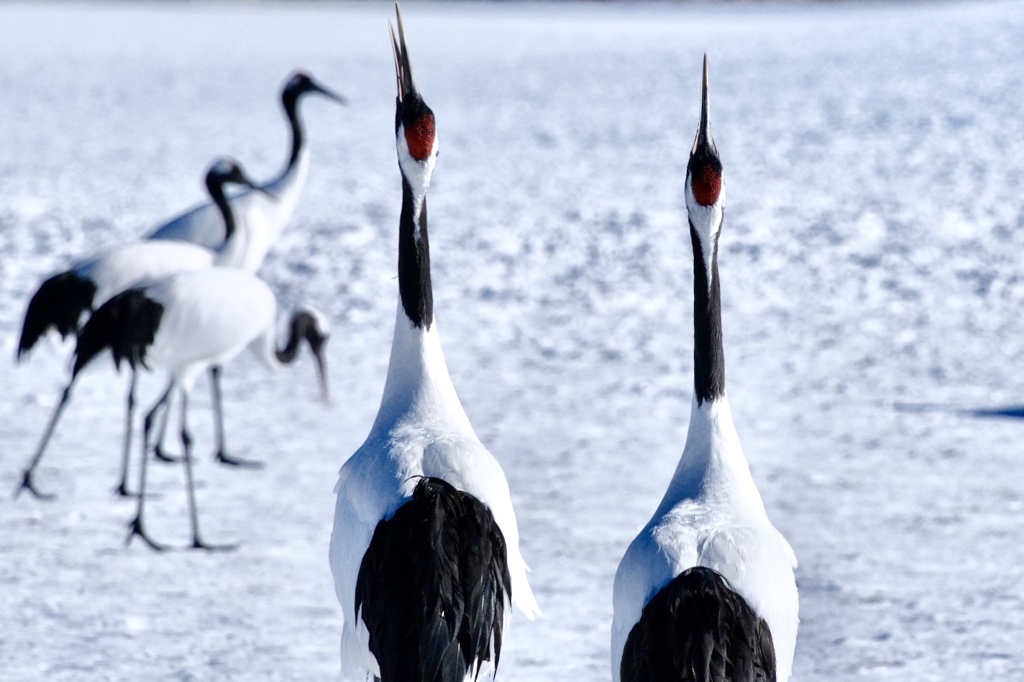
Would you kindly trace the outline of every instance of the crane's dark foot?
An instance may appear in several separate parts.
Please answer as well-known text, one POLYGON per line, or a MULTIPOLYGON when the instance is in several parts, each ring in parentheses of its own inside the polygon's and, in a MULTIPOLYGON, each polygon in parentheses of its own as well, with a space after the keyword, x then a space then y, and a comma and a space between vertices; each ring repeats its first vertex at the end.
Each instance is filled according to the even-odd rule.
POLYGON ((195 535, 190 549, 194 549, 213 552, 228 552, 237 550, 238 544, 220 545, 208 544, 201 540, 198 535, 195 535))
POLYGON ((218 451, 215 456, 215 460, 223 465, 247 469, 251 469, 256 470, 264 468, 264 462, 253 460, 249 460, 232 456, 223 451, 218 451))
POLYGON ((166 551, 168 547, 160 544, 151 539, 146 533, 140 517, 137 516, 128 524, 129 532, 125 542, 126 546, 130 544, 132 539, 137 536, 151 548, 155 551, 160 552, 166 551))
POLYGON ((26 490, 30 492, 34 497, 40 500, 49 501, 55 499, 57 495, 44 493, 34 486, 33 471, 27 468, 23 473, 21 482, 14 495, 15 498, 19 497, 22 492, 26 490))
POLYGON ((162 462, 169 463, 180 463, 183 459, 179 456, 168 455, 164 452, 161 446, 158 445, 153 447, 153 452, 156 459, 162 462))
MULTIPOLYGON (((127 498, 139 498, 139 493, 128 490, 126 483, 123 482, 112 490, 113 494, 120 497, 127 498)), ((149 492, 145 494, 145 499, 157 499, 161 497, 160 493, 149 492)))

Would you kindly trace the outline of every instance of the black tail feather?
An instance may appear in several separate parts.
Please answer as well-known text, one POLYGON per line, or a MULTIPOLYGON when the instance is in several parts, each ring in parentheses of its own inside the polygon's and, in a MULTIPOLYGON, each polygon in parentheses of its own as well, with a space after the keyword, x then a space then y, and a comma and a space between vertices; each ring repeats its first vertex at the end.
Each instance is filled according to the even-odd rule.
POLYGON ((17 353, 17 357, 20 361, 47 331, 52 328, 57 330, 63 338, 77 331, 82 314, 92 309, 96 286, 93 282, 77 275, 71 270, 53 276, 43 282, 31 299, 26 311, 17 353))
POLYGON ((133 370, 141 363, 144 367, 147 349, 152 344, 164 310, 162 305, 146 297, 144 289, 129 289, 115 296, 102 305, 89 319, 80 332, 76 349, 73 376, 77 375, 93 358, 107 348, 111 349, 117 368, 126 359, 133 370))
POLYGON ((767 625, 715 570, 695 566, 683 572, 657 593, 644 608, 640 621, 631 630, 624 648, 620 668, 622 682, 651 682, 665 680, 688 682, 776 682, 776 664, 772 636, 767 625))
POLYGON ((412 499, 398 509, 392 518, 379 523, 360 567, 356 589, 356 611, 361 614, 370 634, 370 649, 380 664, 381 682, 462 682, 467 674, 479 675, 481 664, 491 660, 496 668, 499 661, 505 613, 511 601, 511 582, 504 539, 489 509, 477 499, 439 479, 424 478, 417 484, 412 499))

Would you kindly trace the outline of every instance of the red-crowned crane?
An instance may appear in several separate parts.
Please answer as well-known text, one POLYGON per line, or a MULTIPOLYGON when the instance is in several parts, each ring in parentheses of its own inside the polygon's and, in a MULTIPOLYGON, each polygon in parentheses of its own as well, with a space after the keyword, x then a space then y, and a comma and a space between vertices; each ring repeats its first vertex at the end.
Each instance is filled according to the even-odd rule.
POLYGON ((346 675, 389 682, 462 682, 498 665, 506 620, 514 603, 530 619, 540 612, 527 580, 527 567, 519 551, 519 534, 507 481, 499 464, 477 438, 449 377, 434 316, 427 223, 426 193, 438 151, 434 114, 424 101, 413 78, 400 12, 397 38, 392 34, 398 89, 395 129, 402 188, 398 254, 399 301, 389 367, 380 408, 367 440, 341 467, 329 559, 344 620, 341 641, 342 668, 346 675))
POLYGON ((149 439, 158 410, 165 409, 175 387, 179 390, 181 402, 181 434, 192 532, 192 548, 221 549, 228 547, 205 544, 200 537, 192 473, 191 450, 192 439, 187 424, 188 396, 197 377, 214 365, 224 364, 249 347, 271 368, 293 363, 301 342, 308 342, 316 361, 323 398, 327 400, 327 378, 323 353, 328 333, 325 317, 313 310, 301 310, 292 316, 288 339, 282 347, 276 347, 277 300, 267 285, 253 274, 237 268, 212 268, 177 274, 117 294, 97 310, 84 325, 76 346, 72 385, 79 372, 102 351, 110 349, 118 366, 126 359, 134 376, 139 366, 167 370, 171 376, 166 390, 145 416, 136 517, 130 522, 129 542, 136 534, 157 551, 165 548, 146 533, 143 521, 149 439))
POLYGON ((739 443, 726 395, 718 257, 725 198, 721 161, 710 130, 707 60, 705 56, 700 121, 687 168, 685 195, 694 263, 694 391, 688 434, 681 459, 658 510, 625 552, 615 578, 611 657, 613 682, 649 682, 669 680, 700 682, 787 682, 791 672, 798 625, 798 597, 794 574, 796 558, 789 544, 769 520, 739 443))

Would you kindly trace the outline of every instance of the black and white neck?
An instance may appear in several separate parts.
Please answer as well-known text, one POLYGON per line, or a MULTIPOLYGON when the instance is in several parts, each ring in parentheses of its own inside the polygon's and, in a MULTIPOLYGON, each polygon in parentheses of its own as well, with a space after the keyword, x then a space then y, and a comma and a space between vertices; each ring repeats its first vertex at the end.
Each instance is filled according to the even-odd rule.
MULTIPOLYGON (((433 322, 433 306, 426 193, 436 156, 437 143, 435 138, 427 155, 422 159, 417 158, 409 145, 407 124, 399 120, 396 133, 400 167, 402 175, 402 203, 399 227, 398 277, 402 307, 413 326, 429 330, 433 322)), ((425 117, 429 117, 431 127, 434 117, 424 103, 425 117)))
POLYGON ((413 78, 404 36, 404 29, 399 18, 399 38, 392 33, 398 91, 396 103, 395 131, 398 160, 402 178, 402 206, 400 215, 398 273, 402 307, 414 327, 429 330, 433 322, 433 309, 426 197, 438 150, 434 114, 420 94, 413 78))
POLYGON ((309 75, 301 71, 295 73, 286 84, 282 91, 282 104, 292 132, 292 141, 289 159, 283 174, 290 172, 299 161, 301 154, 305 150, 304 141, 304 131, 298 111, 299 103, 303 95, 310 93, 319 93, 343 105, 347 101, 341 96, 329 90, 318 83, 309 75))
POLYGON ((265 192, 246 176, 239 164, 235 160, 226 157, 216 160, 205 175, 205 184, 210 197, 220 212, 225 228, 225 241, 217 250, 217 262, 221 265, 232 265, 242 260, 247 246, 242 234, 238 232, 234 212, 225 191, 226 184, 236 184, 248 187, 261 192, 265 192))
POLYGON ((208 171, 205 177, 205 185, 209 195, 220 212, 225 228, 225 242, 230 241, 236 231, 236 223, 234 214, 225 193, 224 188, 229 181, 230 174, 237 166, 230 159, 222 159, 215 162, 208 171))
POLYGON ((734 504, 763 512, 763 506, 751 476, 733 423, 725 386, 725 364, 721 315, 721 297, 718 267, 718 242, 724 214, 725 190, 720 159, 710 130, 707 64, 705 59, 700 122, 687 168, 685 195, 694 262, 694 393, 686 442, 677 470, 662 502, 661 511, 665 511, 681 499, 713 498, 732 499, 734 504))
POLYGON ((384 394, 374 429, 389 429, 397 422, 410 417, 451 430, 472 433, 472 429, 451 382, 434 319, 426 198, 438 150, 434 115, 421 96, 413 79, 400 14, 397 35, 392 31, 398 89, 395 124, 397 155, 402 178, 402 206, 400 215, 398 261, 399 301, 393 342, 384 394))
POLYGON ((304 149, 304 131, 298 111, 299 103, 303 95, 310 93, 319 93, 343 105, 347 101, 341 96, 329 90, 313 80, 311 76, 303 72, 296 72, 286 84, 282 92, 282 105, 289 122, 292 134, 292 145, 285 173, 295 167, 304 149))
POLYGON ((694 390, 698 407, 723 398, 725 394, 725 364, 721 316, 721 295, 718 268, 718 242, 724 215, 725 192, 722 177, 723 168, 710 129, 706 59, 705 64, 700 122, 688 163, 686 181, 686 202, 694 262, 694 390))
POLYGON ((297 311, 292 317, 289 329, 289 335, 284 347, 274 349, 274 358, 279 365, 290 365, 295 361, 301 342, 305 341, 312 351, 317 368, 322 397, 326 403, 329 399, 329 392, 327 379, 325 355, 324 351, 329 334, 329 328, 326 318, 318 311, 310 309, 297 311))
POLYGON ((286 87, 282 94, 282 104, 291 129, 291 147, 289 156, 286 166, 285 172, 294 168, 304 147, 304 132, 301 120, 298 113, 298 104, 303 91, 297 91, 286 87))

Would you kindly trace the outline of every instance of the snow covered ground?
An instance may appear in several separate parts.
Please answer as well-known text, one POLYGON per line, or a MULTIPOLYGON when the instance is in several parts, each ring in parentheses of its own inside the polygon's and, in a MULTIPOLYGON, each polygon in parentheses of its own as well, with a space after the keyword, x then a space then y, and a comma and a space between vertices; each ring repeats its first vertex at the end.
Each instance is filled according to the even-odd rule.
MULTIPOLYGON (((1024 5, 969 1, 961 4, 727 6, 410 4, 404 8, 416 77, 437 118, 442 151, 429 197, 436 309, 452 376, 471 418, 509 477, 543 621, 513 620, 498 677, 513 680, 607 680, 612 577, 623 550, 660 500, 683 445, 691 392, 691 264, 681 191, 687 154, 697 120, 701 53, 710 57, 713 129, 725 164, 729 199, 721 253, 729 392, 739 433, 771 517, 798 552, 802 622, 795 665, 798 680, 1024 678, 1023 422, 982 412, 1024 404, 1024 42, 1024 5)), ((0 661, 9 680, 329 680, 337 678, 340 617, 326 560, 336 470, 368 432, 383 385, 394 314, 399 182, 393 140, 394 81, 386 27, 391 4, 0 5, 0 661), (313 98, 303 104, 314 155, 309 185, 294 222, 261 271, 286 304, 315 303, 333 320, 329 357, 334 402, 320 405, 311 364, 272 374, 247 355, 225 370, 229 443, 237 454, 267 460, 263 472, 231 471, 213 465, 208 392, 202 381, 193 400, 201 521, 208 540, 240 542, 234 554, 153 553, 123 541, 132 503, 114 499, 125 381, 102 362, 84 376, 39 475, 39 485, 60 495, 52 504, 11 496, 66 378, 67 345, 44 343, 22 367, 11 363, 25 303, 43 277, 100 248, 125 242, 202 197, 201 175, 215 154, 234 154, 256 178, 273 175, 285 157, 286 136, 276 92, 299 65, 352 99, 347 109, 313 98)), ((167 542, 187 542, 181 467, 153 466, 152 534, 167 542)), ((149 378, 143 403, 153 400, 161 380, 149 378)))

